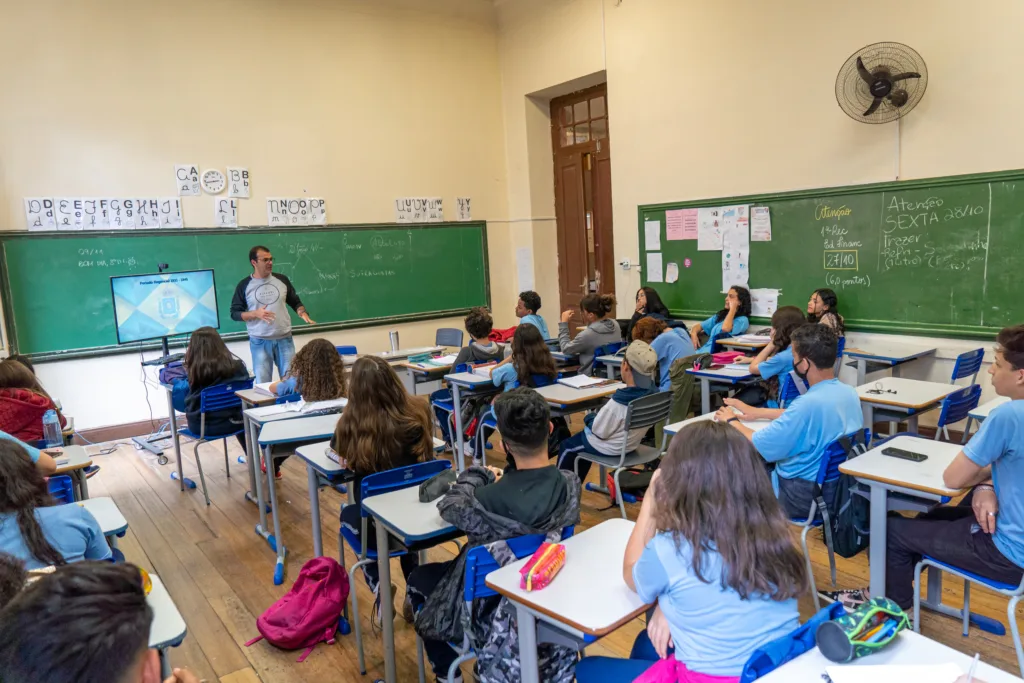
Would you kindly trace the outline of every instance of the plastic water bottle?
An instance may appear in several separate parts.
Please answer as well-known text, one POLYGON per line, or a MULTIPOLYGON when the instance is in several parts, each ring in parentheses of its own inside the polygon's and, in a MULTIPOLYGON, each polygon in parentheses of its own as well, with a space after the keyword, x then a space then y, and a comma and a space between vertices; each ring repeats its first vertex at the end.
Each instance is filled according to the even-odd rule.
POLYGON ((46 412, 43 417, 43 430, 44 440, 48 448, 63 446, 63 437, 59 419, 56 411, 51 409, 46 412))

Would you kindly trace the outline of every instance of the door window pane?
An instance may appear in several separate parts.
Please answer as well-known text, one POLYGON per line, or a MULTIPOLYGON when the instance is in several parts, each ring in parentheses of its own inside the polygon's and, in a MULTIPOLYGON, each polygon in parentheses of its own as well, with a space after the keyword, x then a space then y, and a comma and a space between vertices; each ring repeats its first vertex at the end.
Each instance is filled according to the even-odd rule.
POLYGON ((574 132, 572 126, 568 126, 561 129, 560 143, 562 147, 574 145, 574 132))
POLYGON ((561 125, 568 125, 573 123, 572 109, 571 105, 567 105, 562 107, 561 114, 561 125))
POLYGON ((605 100, 603 95, 590 100, 590 114, 592 118, 597 118, 605 116, 605 100))
POLYGON ((596 140, 606 139, 608 135, 608 119, 597 119, 590 122, 592 138, 596 140))
POLYGON ((584 122, 589 119, 587 102, 585 101, 574 104, 574 120, 577 122, 584 122))
POLYGON ((590 138, 590 123, 583 123, 575 125, 575 143, 578 144, 589 142, 590 138))

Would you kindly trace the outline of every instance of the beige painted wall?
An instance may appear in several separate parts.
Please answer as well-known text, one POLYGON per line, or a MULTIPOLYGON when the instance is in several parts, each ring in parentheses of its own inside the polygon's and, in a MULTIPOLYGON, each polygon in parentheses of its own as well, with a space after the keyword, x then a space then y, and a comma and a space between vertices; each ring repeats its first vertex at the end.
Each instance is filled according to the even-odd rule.
MULTIPOLYGON (((495 11, 485 0, 277 0, 180 0, 170 3, 107 0, 73 3, 57 0, 0 0, 0 82, 4 103, 0 110, 0 218, 3 230, 24 228, 23 196, 147 196, 175 194, 174 163, 197 163, 204 167, 247 166, 252 174, 253 198, 241 201, 240 224, 266 224, 266 196, 323 196, 331 223, 393 222, 395 197, 442 196, 449 216, 454 216, 456 196, 472 196, 474 219, 507 219, 507 187, 495 11)), ((148 419, 136 355, 42 365, 40 372, 48 389, 85 428, 148 419)), ((495 222, 489 229, 492 295, 496 301, 515 300, 507 257, 508 223, 495 222)), ((329 338, 373 350, 387 349, 387 327, 330 334, 329 338)), ((461 320, 398 326, 404 346, 431 343, 436 326, 461 326, 461 320)), ((186 226, 203 227, 213 224, 212 197, 184 198, 186 226)), ((162 396, 152 401, 158 415, 164 410, 162 396)), ((249 361, 244 344, 235 351, 249 361)))

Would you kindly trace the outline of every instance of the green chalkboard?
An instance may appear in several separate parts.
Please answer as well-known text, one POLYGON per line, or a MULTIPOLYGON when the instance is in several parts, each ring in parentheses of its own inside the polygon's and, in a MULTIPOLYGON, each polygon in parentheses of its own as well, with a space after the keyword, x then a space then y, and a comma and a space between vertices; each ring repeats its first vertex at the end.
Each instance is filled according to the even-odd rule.
MULTIPOLYGON (((638 210, 640 245, 645 246, 645 222, 660 222, 660 250, 665 267, 676 262, 680 274, 676 283, 649 283, 647 272, 642 272, 643 283, 655 286, 674 315, 702 318, 722 308, 722 251, 699 251, 697 239, 668 239, 665 214, 673 210, 740 205, 770 208, 772 240, 749 243, 749 287, 780 289, 779 305, 805 306, 812 291, 823 286, 836 290, 849 329, 940 336, 990 338, 1003 326, 1024 322, 1024 298, 1019 293, 1024 270, 1024 170, 995 173, 641 206, 638 210)), ((684 214, 671 214, 674 229, 684 214)), ((640 263, 647 265, 646 251, 640 263)))
MULTIPOLYGON (((248 258, 249 248, 260 243, 270 248, 275 257, 274 270, 289 276, 319 329, 335 329, 390 321, 420 319, 462 313, 473 306, 489 305, 485 226, 484 222, 411 225, 324 226, 315 228, 209 229, 114 232, 1 233, 7 336, 14 350, 42 359, 118 351, 109 277, 156 272, 158 263, 169 263, 171 271, 214 268, 222 334, 244 331, 244 324, 229 319, 230 299, 238 282, 252 271, 248 258)), ((303 325, 293 312, 293 322, 303 325)))

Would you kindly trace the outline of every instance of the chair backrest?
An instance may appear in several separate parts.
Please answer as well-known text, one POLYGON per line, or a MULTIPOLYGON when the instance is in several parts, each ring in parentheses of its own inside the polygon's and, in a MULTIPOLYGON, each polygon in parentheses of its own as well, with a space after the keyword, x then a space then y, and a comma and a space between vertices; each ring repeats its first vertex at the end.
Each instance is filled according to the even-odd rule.
POLYGON ((235 392, 253 388, 253 378, 244 380, 229 382, 215 385, 201 390, 200 412, 205 413, 234 408, 241 408, 242 404, 241 399, 235 395, 235 392))
MULTIPOLYGON (((367 498, 418 485, 443 471, 451 468, 452 462, 445 460, 435 460, 392 469, 366 476, 361 482, 361 496, 363 500, 367 498)), ((361 517, 368 517, 369 513, 361 505, 361 517)))
POLYGON ((666 391, 646 395, 633 400, 628 404, 625 422, 625 430, 630 431, 636 429, 649 427, 667 420, 671 407, 672 399, 672 392, 666 391))
MULTIPOLYGON (((465 602, 470 602, 475 599, 493 596, 498 594, 486 585, 487 575, 501 567, 490 553, 485 546, 478 546, 468 550, 466 559, 463 598, 465 602)), ((540 534, 516 537, 505 541, 518 560, 533 554, 545 540, 545 535, 540 534)), ((573 535, 575 526, 568 526, 562 529, 561 537, 563 541, 573 535)))
MULTIPOLYGON (((531 380, 532 388, 538 389, 554 384, 558 379, 552 379, 544 375, 535 374, 531 374, 531 380)), ((518 388, 522 386, 521 382, 517 379, 514 384, 514 388, 518 388)))
POLYGON ((435 345, 456 348, 461 348, 463 344, 464 335, 463 331, 455 328, 440 328, 436 330, 435 345))
POLYGON ((72 480, 69 475, 57 475, 49 477, 48 482, 48 489, 51 496, 61 504, 69 504, 75 502, 74 495, 74 490, 72 480))
POLYGON ((356 346, 352 345, 341 345, 335 347, 339 355, 357 355, 358 351, 356 346))
POLYGON ((838 377, 842 366, 842 362, 844 355, 846 339, 844 335, 838 338, 837 356, 834 368, 834 372, 837 378, 838 377))
POLYGON ((839 467, 850 458, 861 454, 867 450, 870 437, 869 429, 865 428, 838 438, 831 442, 826 448, 819 469, 816 481, 819 486, 827 482, 836 480, 840 477, 839 467))
POLYGON ((596 348, 594 352, 594 358, 605 355, 614 355, 622 349, 626 345, 621 342, 612 342, 596 348))
POLYGON ((957 357, 952 374, 952 382, 955 382, 959 379, 970 376, 971 385, 975 383, 983 361, 984 355, 984 349, 980 348, 972 351, 962 353, 957 357))
POLYGON ((779 400, 780 407, 784 408, 795 399, 807 391, 807 386, 793 370, 781 376, 779 387, 779 400))
POLYGON ((940 428, 967 418, 969 412, 978 406, 981 394, 981 385, 975 384, 952 393, 944 398, 941 404, 941 410, 937 426, 940 428))

